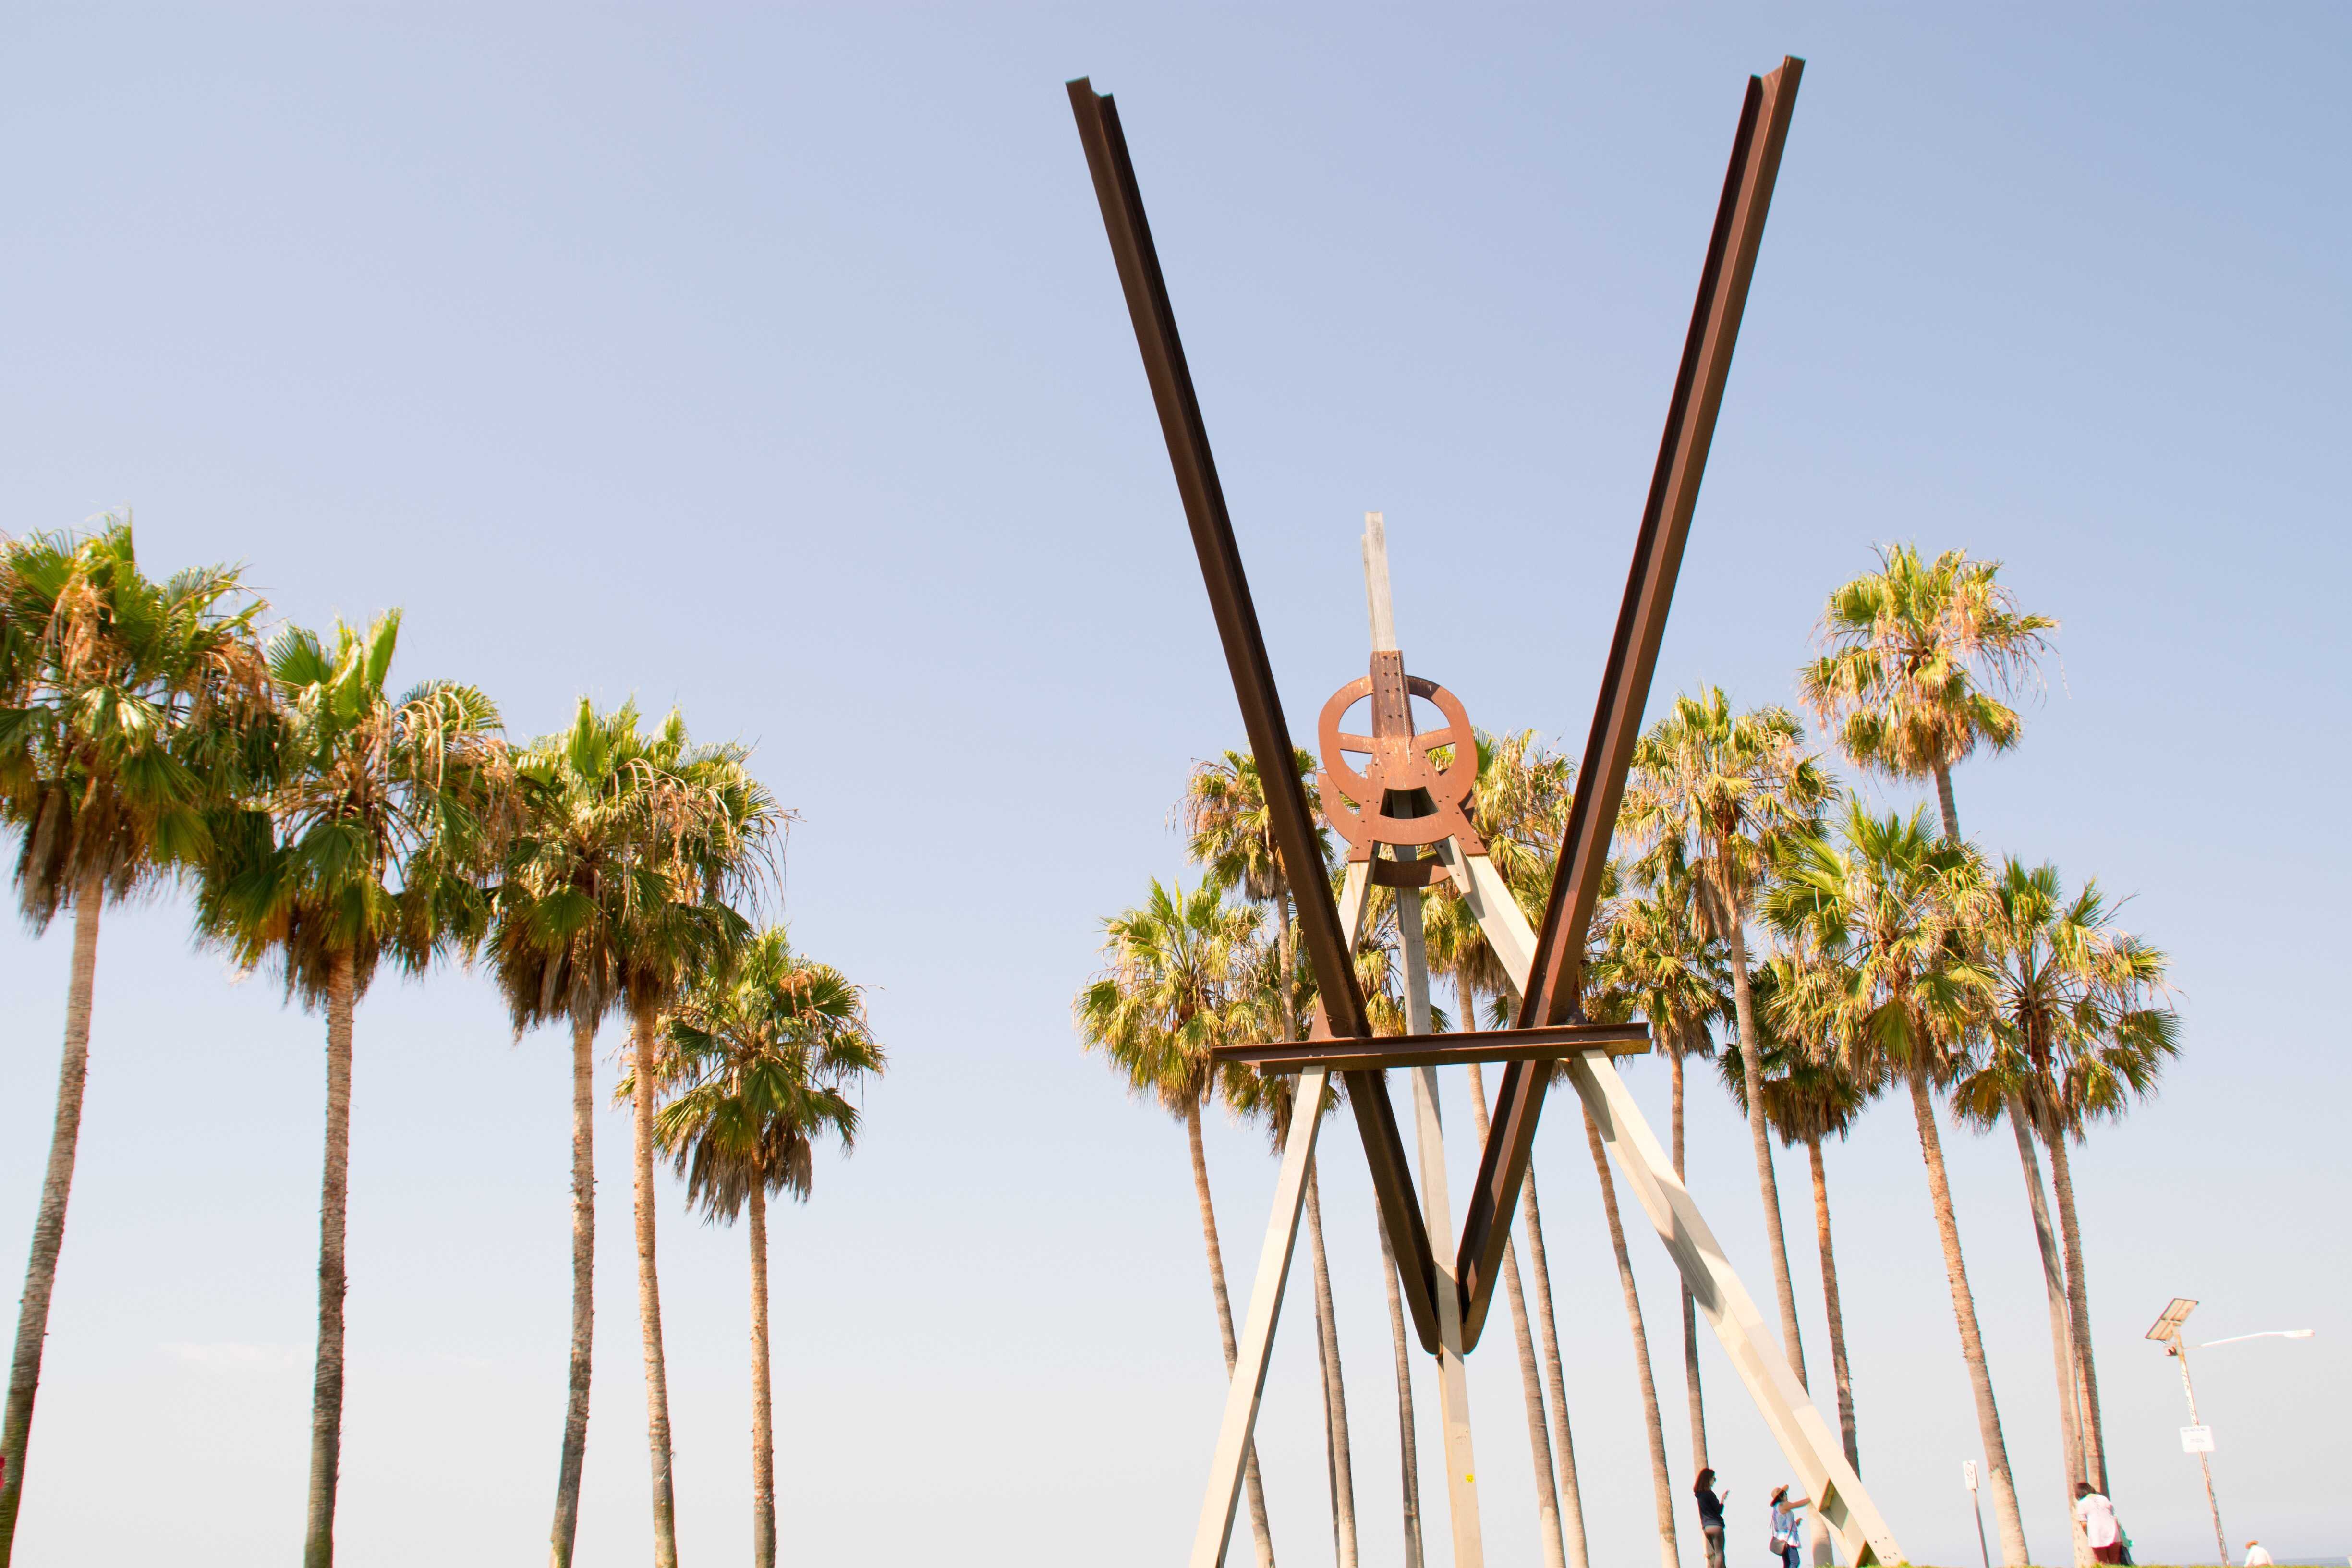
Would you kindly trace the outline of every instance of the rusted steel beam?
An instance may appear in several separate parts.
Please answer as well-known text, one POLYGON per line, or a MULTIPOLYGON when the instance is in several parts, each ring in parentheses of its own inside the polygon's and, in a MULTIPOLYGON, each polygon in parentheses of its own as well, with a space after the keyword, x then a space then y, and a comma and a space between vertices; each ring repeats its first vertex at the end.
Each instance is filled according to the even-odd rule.
MULTIPOLYGON (((1067 83, 1071 102, 1264 792, 1275 844, 1293 894, 1298 927, 1315 974, 1329 1035, 1355 1040, 1371 1034, 1305 798, 1297 782, 1293 747, 1114 100, 1082 78, 1067 83)), ((1376 1191, 1417 1323, 1434 1324, 1434 1254, 1413 1197, 1393 1110, 1377 1072, 1346 1074, 1349 1099, 1362 1131, 1376 1191)))
MULTIPOLYGON (((1750 77, 1631 569, 1519 1017, 1523 1028, 1580 1017, 1586 941, 1609 857, 1611 841, 1724 390, 1801 78, 1803 61, 1790 56, 1767 78, 1750 77)), ((1507 1067, 1458 1254, 1458 1274, 1465 1294, 1465 1347, 1474 1346, 1484 1321, 1529 1156, 1549 1065, 1535 1060, 1507 1067)))
POLYGON ((1615 1025, 1576 1024, 1531 1028, 1381 1037, 1371 1042, 1313 1041, 1225 1047, 1211 1052, 1218 1062, 1250 1066, 1265 1074, 1297 1073, 1312 1065, 1344 1070, 1555 1059, 1586 1050, 1605 1049, 1612 1057, 1648 1053, 1651 1037, 1645 1024, 1615 1025))

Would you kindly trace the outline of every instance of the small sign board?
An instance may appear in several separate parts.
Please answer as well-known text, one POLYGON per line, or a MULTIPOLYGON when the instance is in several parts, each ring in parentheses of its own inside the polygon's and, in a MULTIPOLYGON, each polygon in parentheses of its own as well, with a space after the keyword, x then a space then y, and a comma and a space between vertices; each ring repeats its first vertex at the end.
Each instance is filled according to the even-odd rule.
POLYGON ((2212 1429, 2208 1426, 2199 1425, 2179 1428, 2184 1453, 2207 1454, 2215 1451, 2212 1429))
POLYGON ((1971 1459, 1963 1461, 1964 1483, 1967 1489, 1973 1493, 1979 1490, 1979 1473, 1977 1462, 1971 1459))

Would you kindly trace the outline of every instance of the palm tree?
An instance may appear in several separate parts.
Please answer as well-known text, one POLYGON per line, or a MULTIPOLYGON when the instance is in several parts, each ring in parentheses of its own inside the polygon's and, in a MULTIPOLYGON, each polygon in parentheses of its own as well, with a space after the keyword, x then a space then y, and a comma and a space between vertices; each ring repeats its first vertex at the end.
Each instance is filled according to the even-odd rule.
MULTIPOLYGON (((1566 1562, 1561 1497, 1557 1482, 1551 1442, 1547 1427, 1543 1388, 1518 1268, 1516 1241, 1506 1237, 1503 1260, 1503 1280, 1514 1326, 1537 1489, 1539 1542, 1550 1568, 1561 1568, 1566 1562)), ((1482 1147, 1489 1135, 1490 1115, 1480 1065, 1467 1065, 1475 1132, 1482 1147)), ((1580 1498, 1576 1525, 1580 1545, 1582 1534, 1580 1498)), ((1475 1011, 1465 1003, 1465 1018, 1475 1017, 1475 1011)))
MULTIPOLYGON (((1546 1426, 1544 1378, 1538 1359, 1514 1242, 1506 1241, 1502 1279, 1518 1349, 1524 1397, 1536 1473, 1539 1539, 1547 1563, 1557 1568, 1566 1562, 1566 1511, 1553 1461, 1553 1444, 1546 1426)), ((1465 900, 1450 889, 1444 895, 1422 900, 1424 949, 1432 967, 1454 979, 1465 1027, 1475 1026, 1480 995, 1500 995, 1510 984, 1465 900)), ((1475 1064, 1468 1068, 1475 1132, 1483 1146, 1490 1121, 1481 1069, 1475 1064)), ((1575 1533, 1582 1546, 1580 1497, 1575 1506, 1575 1533)))
POLYGON ((2080 1135, 2089 1115, 2119 1115, 2130 1101, 2152 1091, 2165 1062, 2179 1052, 2177 1014, 2161 1004, 2168 962, 2161 951, 2113 927, 2112 912, 2094 881, 2069 900, 2054 866, 2029 868, 2011 857, 1992 890, 1992 908, 1982 931, 1996 983, 1993 1038, 1982 1064, 1955 1090, 1955 1109, 1982 1126, 2006 1118, 2018 1141, 2052 1299, 2053 1352, 2057 1356, 2070 1483, 2086 1479, 2104 1490, 2106 1477, 2078 1226, 2074 1215, 2068 1142, 2080 1135), (2050 1233, 2035 1147, 2036 1138, 2050 1149, 2063 1237, 2063 1260, 2050 1233))
MULTIPOLYGON (((1273 908, 1276 921, 1276 952, 1280 973, 1290 974, 1294 962, 1292 886, 1274 838, 1261 776, 1253 754, 1227 750, 1222 762, 1196 763, 1188 779, 1185 795, 1177 807, 1192 860, 1222 886, 1237 889, 1250 902, 1273 908)), ((1280 995, 1282 1039, 1299 1038, 1294 994, 1286 987, 1280 995)), ((1312 753, 1298 748, 1294 762, 1302 781, 1312 779, 1316 766, 1312 753)), ((1317 848, 1325 864, 1316 868, 1318 876, 1328 873, 1329 847, 1327 831, 1318 824, 1316 830, 1317 848)))
POLYGON ((1964 1047, 1988 1005, 1993 980, 1976 952, 1976 927, 1990 902, 1980 862, 1971 849, 1927 831, 1920 813, 1878 817, 1852 804, 1838 836, 1802 834, 1784 847, 1779 880, 1763 901, 1766 918, 1808 961, 1797 970, 1801 982, 1820 988, 1799 1004, 1805 1016, 1828 1019, 1848 1067, 1864 1077, 1879 1069, 1902 1076, 1909 1089, 1956 1320, 1977 1413, 2006 1564, 2021 1565, 2029 1560, 2012 1479, 1958 1235, 1935 1110, 1935 1092, 1964 1069, 1964 1047))
POLYGON ((1400 1439, 1401 1494, 1404 1568, 1424 1568, 1424 1546, 1421 1513, 1417 1447, 1412 1391, 1410 1353, 1405 1335, 1400 1281, 1393 1247, 1384 1218, 1375 1205, 1375 1215, 1381 1248, 1389 1311, 1392 1332, 1394 1373, 1397 1389, 1400 1439))
POLYGON ((491 856, 507 762, 496 707, 476 688, 433 680, 394 698, 386 685, 402 621, 392 610, 362 630, 339 623, 331 647, 315 632, 289 626, 270 641, 267 658, 281 710, 265 789, 217 841, 206 866, 197 910, 199 929, 248 968, 269 963, 281 973, 289 998, 326 1015, 327 1108, 321 1199, 319 1313, 305 1568, 331 1564, 344 1377, 345 1238, 354 1008, 384 961, 415 973, 479 935, 486 902, 478 879, 491 856))
POLYGON ((1816 763, 1801 751, 1802 733, 1793 715, 1780 707, 1735 715, 1721 688, 1704 688, 1696 697, 1685 695, 1637 742, 1620 820, 1631 839, 1648 851, 1644 865, 1654 884, 1686 887, 1702 930, 1723 941, 1729 966, 1751 1135, 1789 1363, 1802 1385, 1806 1377, 1771 1152, 1759 1092, 1760 1050, 1750 985, 1745 927, 1776 846, 1811 826, 1836 791, 1816 763))
MULTIPOLYGON (((1106 969, 1079 994, 1073 1009, 1084 1047, 1104 1052, 1133 1093, 1152 1098, 1185 1124, 1213 1298, 1229 1379, 1238 1357, 1205 1158, 1201 1113, 1217 1079, 1209 1052, 1249 1027, 1249 999, 1234 994, 1261 920, 1255 909, 1229 905, 1213 879, 1189 893, 1154 879, 1144 903, 1104 921, 1106 969)), ((1244 1468, 1251 1518, 1260 1568, 1271 1568, 1274 1557, 1261 1479, 1253 1445, 1244 1468)))
POLYGON ((602 1019, 621 1004, 629 948, 648 915, 678 897, 679 873, 669 855, 674 837, 699 843, 725 828, 726 795, 699 787, 687 750, 664 733, 645 735, 633 702, 601 716, 583 699, 569 729, 542 738, 516 758, 510 827, 488 945, 490 961, 518 1033, 538 1025, 568 1025, 572 1037, 572 1319, 567 1398, 551 1548, 552 1568, 569 1568, 574 1548, 588 1418, 593 1342, 594 1231, 593 1042, 602 1019))
MULTIPOLYGON (((1780 954, 1756 973, 1757 1016, 1762 1037, 1763 1101, 1768 1121, 1787 1147, 1805 1146, 1812 1181, 1818 1248, 1843 1445, 1848 1463, 1859 1473, 1858 1436, 1832 1229, 1822 1147, 1831 1136, 1843 1141, 1864 1108, 1885 1088, 1884 1076, 1865 1079, 1829 1050, 1808 1050, 1797 1043, 1822 1022, 1803 1016, 1803 998, 1822 992, 1798 973, 1794 956, 1780 954)), ((1746 1073, 1727 1056, 1718 1061, 1727 1088, 1746 1112, 1746 1073)))
POLYGON ((831 1134, 846 1154, 854 1145, 860 1113, 844 1091, 886 1068, 885 1054, 867 1028, 860 990, 832 968, 794 956, 781 927, 755 937, 731 971, 705 973, 666 1020, 664 1076, 674 1095, 656 1119, 656 1141, 687 1181, 688 1204, 700 1204, 708 1219, 731 1222, 748 1211, 751 1250, 754 1568, 773 1568, 776 1552, 775 1483, 770 1358, 767 1196, 778 1193, 805 1202, 811 1190, 814 1143, 831 1134))
MULTIPOLYGON (((1277 939, 1265 957, 1263 991, 1273 1005, 1263 1039, 1297 1039, 1302 1001, 1312 1002, 1312 981, 1299 973, 1293 931, 1293 891, 1274 840, 1263 784, 1254 755, 1228 750, 1221 762, 1195 763, 1178 809, 1192 858, 1217 885, 1236 889, 1252 903, 1274 909, 1277 939)), ((1310 1163, 1306 1204, 1317 1313, 1318 1360, 1324 1394, 1328 1479, 1338 1557, 1342 1568, 1353 1568, 1357 1559, 1357 1528, 1353 1501, 1351 1447, 1317 1174, 1310 1163)), ((1312 753, 1297 749, 1293 762, 1301 777, 1312 776, 1312 753)), ((1286 1100, 1281 1115, 1269 1119, 1278 1144, 1288 1127, 1286 1100)), ((1318 825, 1316 846, 1328 873, 1328 840, 1318 825)))
MULTIPOLYGON (((1591 986, 1610 998, 1611 1012, 1641 1016, 1651 1025, 1653 1038, 1669 1059, 1672 1084, 1670 1122, 1671 1159, 1678 1180, 1685 1173, 1685 1061, 1690 1058, 1709 1058, 1716 1055, 1709 1025, 1734 1016, 1724 943, 1706 935, 1694 915, 1691 894, 1671 883, 1655 897, 1622 899, 1605 915, 1605 941, 1594 956, 1591 986)), ((1686 1281, 1681 1288, 1685 1374, 1694 1474, 1708 1467, 1694 1297, 1686 1281)), ((1725 1057, 1727 1069, 1745 1058, 1725 1057)))
MULTIPOLYGON (((1494 863, 1528 919, 1539 921, 1572 794, 1576 768, 1569 759, 1545 746, 1532 729, 1502 735, 1477 734, 1478 778, 1472 817, 1494 863)), ((1530 1158, 1522 1190, 1536 1317, 1543 1348, 1544 1386, 1552 1421, 1549 1444, 1557 1472, 1555 1487, 1562 1547, 1570 1568, 1586 1568, 1589 1548, 1534 1164, 1530 1158)), ((1517 992, 1485 943, 1469 940, 1467 910, 1448 887, 1434 900, 1424 900, 1426 948, 1456 982, 1465 1029, 1476 1026, 1476 998, 1486 995, 1498 1013, 1517 992)), ((1508 1292, 1517 1331, 1525 1310, 1516 1291, 1508 1292)))
POLYGON ((703 975, 728 968, 752 932, 736 905, 757 896, 771 873, 777 836, 790 816, 749 770, 748 749, 734 743, 698 746, 691 742, 680 713, 673 710, 648 745, 644 769, 650 781, 649 833, 636 851, 645 860, 640 895, 624 906, 615 931, 614 981, 618 1005, 629 1019, 632 1070, 628 1087, 633 1116, 635 1220, 641 1335, 646 1363, 656 1568, 677 1568, 674 1470, 657 1272, 654 1162, 656 1073, 648 1069, 656 1053, 659 1018, 703 975))
POLYGON ((1678 1541, 1674 1517, 1675 1498, 1668 1476, 1660 1405, 1654 1378, 1641 1305, 1632 1268, 1611 1168, 1599 1131, 1589 1109, 1582 1116, 1604 1205, 1604 1212, 1631 1331, 1651 1457, 1658 1542, 1663 1568, 1678 1568, 1678 1541))
POLYGON ((215 566, 183 572, 158 584, 140 574, 127 514, 88 538, 51 533, 0 542, 0 820, 19 834, 15 876, 20 912, 37 933, 68 905, 75 915, 63 1047, 50 1149, 35 1224, 0 1433, 0 1568, 9 1563, 83 1107, 101 906, 200 858, 209 840, 205 814, 219 795, 241 731, 267 707, 268 681, 252 628, 261 603, 233 604, 244 593, 236 567, 215 566))
MULTIPOLYGON (((1318 1367, 1325 1406, 1327 1477, 1337 1557, 1341 1568, 1353 1568, 1359 1559, 1352 1480, 1352 1454, 1349 1444, 1344 1386, 1340 1374, 1333 1292, 1324 1247, 1317 1173, 1310 1162, 1304 1201, 1311 1247, 1311 1268, 1317 1313, 1318 1367)), ((1220 1076, 1220 1091, 1230 1110, 1245 1121, 1264 1122, 1271 1148, 1277 1157, 1289 1137, 1296 1108, 1296 1079, 1288 1075, 1263 1075, 1249 1068, 1229 1067, 1220 1076)), ((1276 954, 1265 944, 1256 942, 1251 969, 1272 969, 1276 954)), ((1328 1117, 1339 1102, 1339 1085, 1328 1085, 1318 1115, 1328 1117)), ((1249 987, 1259 998, 1270 1002, 1272 994, 1260 984, 1249 987)), ((1244 1038, 1257 1031, 1244 1026, 1234 1037, 1244 1038)))
POLYGON ((1946 837, 1960 841, 1949 776, 1951 769, 1983 745, 1998 752, 2014 744, 2021 727, 2017 713, 1999 700, 2032 672, 2056 620, 2016 611, 2013 596, 1997 583, 2000 562, 1970 561, 1963 551, 1948 551, 1926 563, 1915 544, 1880 548, 1880 569, 1848 582, 1830 595, 1820 626, 1827 651, 1799 674, 1801 694, 1854 763, 1888 777, 1933 780, 1946 837))

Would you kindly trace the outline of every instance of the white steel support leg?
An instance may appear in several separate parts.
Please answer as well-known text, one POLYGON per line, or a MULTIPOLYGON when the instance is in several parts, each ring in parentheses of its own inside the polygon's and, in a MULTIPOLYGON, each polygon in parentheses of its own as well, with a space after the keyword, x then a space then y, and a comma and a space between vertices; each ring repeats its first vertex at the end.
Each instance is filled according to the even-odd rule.
MULTIPOLYGON (((1602 1140, 1626 1177, 1796 1475, 1797 1489, 1815 1500, 1816 1512, 1849 1563, 1902 1562, 1900 1549, 1843 1451, 1840 1441, 1794 1376, 1774 1334, 1769 1330, 1606 1054, 1588 1051, 1560 1065, 1601 1131, 1602 1140)), ((1485 855, 1463 856, 1450 840, 1438 850, 1517 991, 1522 990, 1532 963, 1536 938, 1500 876, 1485 855)))
POLYGON ((1776 1339, 1739 1280, 1605 1052, 1584 1052, 1563 1062, 1562 1069, 1601 1129, 1603 1137, 1795 1474, 1796 1486, 1811 1497, 1848 1563, 1902 1563, 1901 1550, 1843 1452, 1839 1439, 1797 1381, 1776 1339))
POLYGON ((1279 1169, 1274 1213, 1260 1256, 1190 1562, 1192 1568, 1221 1568, 1229 1542, 1250 1442, 1262 1395, 1286 1277, 1294 1252, 1328 1071, 1315 1066, 1299 1074, 1292 1121, 1279 1169))
MULTIPOLYGON (((1451 1216, 1436 1071, 1433 1068, 1412 1068, 1424 1224, 1434 1243, 1440 1339, 1439 1387, 1455 1568, 1483 1568, 1483 1546, 1462 1339, 1460 1300, 1451 1239, 1454 1234, 1451 1216)), ((1417 889, 1396 889, 1400 942, 1403 959, 1408 1030, 1420 1036, 1431 1033, 1428 973, 1422 926, 1421 896, 1417 889)))
MULTIPOLYGON (((1267 1369, 1272 1342, 1297 1235, 1328 1074, 1327 1068, 1312 1068, 1300 1074, 1294 1099, 1295 1110, 1278 1173, 1276 1200, 1254 1281, 1190 1562, 1192 1568, 1223 1568, 1267 1369)), ((1370 889, 1369 867, 1359 863, 1347 867, 1339 909, 1351 951, 1358 936, 1370 889)))

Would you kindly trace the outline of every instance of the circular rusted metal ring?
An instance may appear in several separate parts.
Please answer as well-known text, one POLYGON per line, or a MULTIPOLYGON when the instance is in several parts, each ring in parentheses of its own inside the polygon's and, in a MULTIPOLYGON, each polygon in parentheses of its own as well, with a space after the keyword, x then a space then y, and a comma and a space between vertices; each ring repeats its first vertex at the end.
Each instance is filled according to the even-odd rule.
POLYGON ((1476 778, 1475 737, 1462 703, 1449 690, 1422 677, 1406 676, 1407 692, 1434 704, 1447 721, 1444 728, 1391 739, 1342 731, 1338 726, 1349 709, 1372 693, 1372 679, 1368 674, 1340 688, 1325 704, 1317 723, 1324 769, 1318 781, 1325 814, 1334 829, 1354 847, 1380 842, 1401 846, 1429 845, 1452 837, 1477 843, 1465 816, 1476 778), (1436 809, 1430 816, 1392 817, 1381 808, 1387 791, 1426 790, 1436 809), (1345 760, 1349 751, 1373 758, 1369 771, 1359 771, 1345 760), (1430 761, 1433 751, 1451 746, 1454 754, 1443 768, 1430 761), (1393 777, 1382 753, 1393 753, 1403 777, 1393 777))

